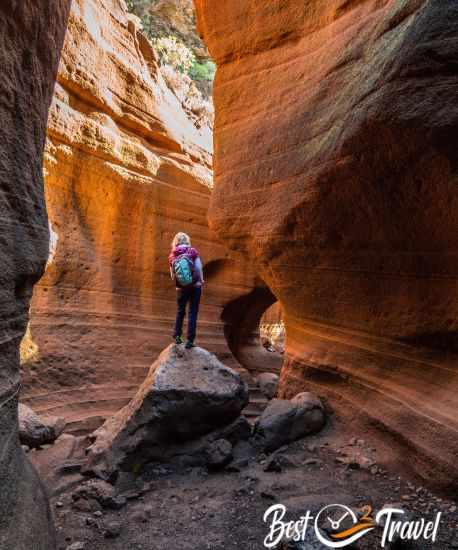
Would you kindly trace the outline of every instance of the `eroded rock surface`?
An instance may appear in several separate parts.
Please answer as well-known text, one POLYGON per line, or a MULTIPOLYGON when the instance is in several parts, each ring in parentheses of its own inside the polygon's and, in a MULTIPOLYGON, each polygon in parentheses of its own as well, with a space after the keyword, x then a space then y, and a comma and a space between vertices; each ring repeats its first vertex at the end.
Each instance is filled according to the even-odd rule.
MULTIPOLYGON (((238 417, 248 401, 248 388, 238 373, 223 365, 212 353, 197 347, 187 351, 183 346, 170 345, 161 354, 151 367, 147 377, 130 403, 105 422, 93 435, 95 441, 88 450, 88 461, 85 469, 107 479, 120 470, 138 468, 147 462, 167 460, 180 443, 195 440, 213 431, 229 425, 238 417)), ((213 458, 216 452, 215 446, 221 445, 222 450, 228 442, 221 444, 222 437, 218 437, 208 450, 213 458)), ((181 448, 178 453, 185 454, 185 448, 181 448)), ((231 453, 226 449, 226 455, 231 453)))
POLYGON ((378 434, 397 455, 392 458, 447 489, 457 485, 457 364, 458 304, 456 300, 458 271, 458 196, 456 182, 458 111, 456 107, 458 7, 455 2, 344 0, 305 2, 273 2, 227 0, 224 4, 197 0, 199 26, 211 53, 219 67, 215 87, 215 186, 210 213, 210 225, 233 247, 246 252, 281 303, 286 325, 286 363, 281 374, 280 395, 288 398, 307 388, 329 396, 336 411, 355 423, 355 429, 380 427, 378 434))
POLYGON ((42 160, 46 131, 46 123, 70 3, 66 0, 25 0, 21 2, 1 2, 0 8, 1 45, 0 50, 0 243, 0 413, 0 548, 11 550, 53 550, 55 546, 54 533, 47 498, 34 470, 19 445, 17 408, 19 395, 19 346, 26 329, 32 287, 43 271, 48 249, 48 230, 43 191, 42 160))

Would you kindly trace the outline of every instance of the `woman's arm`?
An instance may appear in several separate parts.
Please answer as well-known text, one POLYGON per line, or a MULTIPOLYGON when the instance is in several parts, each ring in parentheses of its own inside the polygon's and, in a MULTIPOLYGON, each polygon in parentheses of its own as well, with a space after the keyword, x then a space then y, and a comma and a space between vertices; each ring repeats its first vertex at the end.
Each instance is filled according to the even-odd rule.
POLYGON ((198 256, 195 261, 195 269, 198 275, 200 284, 201 283, 204 283, 203 268, 201 260, 199 256, 198 256))

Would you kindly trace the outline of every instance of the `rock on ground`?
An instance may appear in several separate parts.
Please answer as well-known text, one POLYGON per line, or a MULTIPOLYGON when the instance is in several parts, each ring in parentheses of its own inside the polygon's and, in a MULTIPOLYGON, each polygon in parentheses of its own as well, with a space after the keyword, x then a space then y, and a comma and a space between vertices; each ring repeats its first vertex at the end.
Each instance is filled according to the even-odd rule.
POLYGON ((278 387, 279 381, 279 376, 273 373, 262 373, 255 378, 258 383, 260 391, 269 399, 272 399, 276 395, 278 387))
POLYGON ((244 416, 239 416, 234 422, 222 428, 214 430, 198 438, 183 442, 171 442, 162 448, 161 461, 166 462, 179 468, 194 467, 199 466, 214 469, 222 468, 229 462, 233 455, 239 454, 244 444, 249 445, 248 441, 251 435, 251 426, 248 421, 244 416))
POLYGON ((19 435, 21 443, 31 448, 35 448, 44 444, 53 443, 62 433, 65 428, 66 423, 64 418, 55 416, 41 417, 34 412, 31 408, 21 403, 19 405, 19 435))
POLYGON ((307 391, 296 396, 292 400, 274 399, 270 402, 254 426, 254 440, 263 449, 270 452, 284 445, 309 434, 316 433, 324 427, 326 419, 323 405, 318 397, 307 391))
POLYGON ((248 401, 248 388, 238 373, 222 364, 214 355, 199 347, 188 350, 180 346, 170 345, 161 354, 151 367, 147 377, 130 403, 109 419, 93 435, 94 441, 88 450, 88 459, 84 470, 93 472, 103 478, 108 478, 120 469, 137 468, 148 461, 160 461, 167 457, 169 448, 177 448, 186 443, 232 423, 238 417, 248 401))
POLYGON ((103 508, 117 510, 123 507, 126 503, 126 499, 122 496, 117 494, 117 492, 112 485, 102 480, 96 479, 92 479, 79 485, 72 495, 73 501, 77 509, 86 509, 99 508, 96 503, 103 508), (80 501, 85 504, 79 505, 80 501))
POLYGON ((73 543, 66 548, 66 550, 86 550, 87 548, 87 547, 86 543, 82 542, 76 542, 74 543, 73 543))
POLYGON ((217 468, 225 466, 230 463, 233 457, 233 448, 231 443, 225 439, 218 439, 208 445, 207 450, 207 462, 210 467, 217 468))

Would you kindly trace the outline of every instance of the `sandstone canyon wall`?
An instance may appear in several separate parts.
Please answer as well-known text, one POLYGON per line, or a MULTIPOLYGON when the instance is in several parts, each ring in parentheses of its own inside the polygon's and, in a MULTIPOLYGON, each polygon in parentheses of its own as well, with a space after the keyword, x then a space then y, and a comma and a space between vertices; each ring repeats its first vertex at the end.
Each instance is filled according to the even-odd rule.
POLYGON ((32 287, 43 271, 48 251, 48 231, 43 190, 42 161, 48 109, 52 98, 53 87, 68 14, 69 1, 65 0, 25 0, 21 2, 6 1, 0 4, 1 45, 0 62, 2 77, 0 81, 0 257, 1 261, 0 308, 1 323, 0 356, 0 548, 6 550, 53 550, 55 541, 47 499, 35 472, 27 460, 19 444, 17 417, 17 408, 19 388, 19 346, 26 327, 32 287))
POLYGON ((104 418, 123 406, 135 392, 158 353, 170 342, 175 312, 175 290, 169 276, 167 259, 171 240, 177 231, 187 231, 203 257, 207 279, 201 310, 198 343, 217 354, 224 361, 238 365, 227 346, 221 315, 226 304, 250 291, 256 283, 251 269, 234 254, 230 258, 225 247, 210 233, 206 219, 212 181, 212 135, 210 127, 200 124, 198 114, 186 110, 163 79, 154 52, 121 4, 115 0, 74 0, 72 7, 48 124, 48 136, 44 160, 46 199, 51 227, 51 250, 45 275, 35 288, 23 367, 24 400, 39 412, 66 416, 69 431, 76 433, 96 428, 104 418))
POLYGON ((458 379, 457 362, 458 338, 458 191, 456 143, 458 132, 456 92, 458 81, 458 4, 431 0, 314 0, 310 2, 248 0, 196 1, 200 30, 218 67, 214 93, 216 115, 215 138, 215 188, 210 207, 210 226, 235 249, 249 255, 280 302, 285 316, 287 340, 280 392, 286 398, 309 387, 328 397, 331 406, 359 429, 372 427, 396 453, 394 460, 413 468, 427 480, 451 491, 457 488, 458 379))

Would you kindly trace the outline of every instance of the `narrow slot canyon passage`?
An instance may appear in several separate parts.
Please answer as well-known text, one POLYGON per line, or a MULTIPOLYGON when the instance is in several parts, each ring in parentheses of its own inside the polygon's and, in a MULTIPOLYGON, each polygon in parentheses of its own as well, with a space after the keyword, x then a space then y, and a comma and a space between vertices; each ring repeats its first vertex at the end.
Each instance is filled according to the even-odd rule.
POLYGON ((192 2, 185 2, 183 14, 173 2, 168 6, 152 5, 152 12, 145 12, 146 3, 132 2, 127 12, 112 2, 73 2, 49 117, 44 155, 45 192, 51 239, 45 274, 34 288, 30 311, 30 321, 22 347, 22 400, 39 414, 65 417, 67 433, 77 436, 89 434, 132 399, 157 355, 170 343, 174 323, 176 292, 169 275, 168 256, 173 236, 181 230, 189 233, 205 264, 206 284, 199 322, 199 344, 239 368, 226 343, 220 316, 226 303, 251 290, 254 273, 239 255, 228 259, 229 250, 210 233, 206 218, 212 185, 212 142, 213 110, 211 94, 211 60, 195 29, 192 2), (212 265, 227 261, 223 273, 212 273, 212 265), (179 63, 187 61, 185 71, 179 63), (97 54, 88 59, 91 50, 97 54))
POLYGON ((458 546, 458 344, 458 195, 456 181, 458 9, 452 2, 371 0, 288 2, 184 0, 8 0, 0 6, 1 35, 0 156, 0 460, 0 550, 263 550, 311 550, 329 548, 338 539, 359 550, 379 549, 385 530, 376 513, 400 508, 398 529, 430 526, 417 537, 393 536, 385 548, 404 550, 450 550, 458 546), (200 297, 196 338, 190 336, 188 311, 181 335, 174 326, 180 298, 187 294, 200 297), (308 511, 313 519, 299 541, 287 534, 286 521, 299 521, 308 511), (190 283, 182 283, 176 256, 190 268, 190 283), (268 510, 286 510, 275 532, 268 510))

